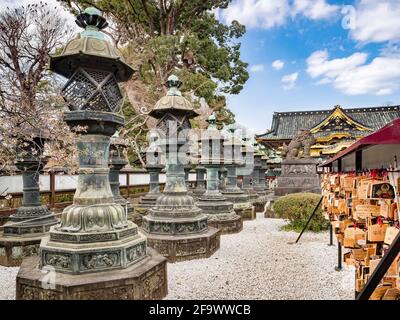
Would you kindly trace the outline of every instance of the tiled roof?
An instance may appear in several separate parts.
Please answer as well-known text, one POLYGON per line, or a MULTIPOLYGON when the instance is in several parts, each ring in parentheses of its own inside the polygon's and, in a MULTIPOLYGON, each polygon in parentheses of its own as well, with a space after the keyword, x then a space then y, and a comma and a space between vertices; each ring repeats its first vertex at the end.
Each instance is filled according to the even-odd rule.
MULTIPOLYGON (((258 138, 276 140, 285 139, 290 140, 295 136, 300 129, 305 129, 309 130, 321 123, 324 120, 332 113, 334 109, 329 110, 308 111, 290 112, 274 112, 271 130, 264 134, 256 136, 258 138)), ((395 119, 400 117, 400 106, 388 106, 386 107, 374 107, 364 108, 342 109, 348 116, 357 122, 369 128, 374 132, 395 119)), ((371 132, 359 131, 356 132, 348 131, 355 135, 365 135, 371 132)), ((321 133, 317 133, 316 136, 322 135, 321 133)))

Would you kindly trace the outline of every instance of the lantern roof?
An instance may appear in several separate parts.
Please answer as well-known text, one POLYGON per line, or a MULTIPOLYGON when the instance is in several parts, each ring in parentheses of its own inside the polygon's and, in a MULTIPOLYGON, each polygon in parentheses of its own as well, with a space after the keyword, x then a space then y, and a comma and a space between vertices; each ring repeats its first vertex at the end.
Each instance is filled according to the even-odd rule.
POLYGON ((129 65, 125 63, 118 49, 111 43, 104 38, 104 33, 100 31, 108 26, 107 22, 100 11, 93 7, 89 7, 82 13, 78 15, 75 22, 80 27, 84 29, 76 38, 69 41, 65 46, 60 55, 51 55, 50 60, 50 70, 51 70, 69 79, 78 68, 82 67, 91 69, 107 71, 114 73, 117 81, 121 82, 129 80, 134 71, 129 65))
POLYGON ((150 113, 150 117, 151 116, 158 119, 162 118, 165 114, 169 113, 176 114, 180 114, 184 113, 190 118, 196 118, 199 114, 193 108, 192 104, 185 98, 184 98, 178 88, 183 84, 176 75, 171 75, 168 79, 165 84, 168 88, 167 95, 163 97, 158 101, 153 109, 150 113))

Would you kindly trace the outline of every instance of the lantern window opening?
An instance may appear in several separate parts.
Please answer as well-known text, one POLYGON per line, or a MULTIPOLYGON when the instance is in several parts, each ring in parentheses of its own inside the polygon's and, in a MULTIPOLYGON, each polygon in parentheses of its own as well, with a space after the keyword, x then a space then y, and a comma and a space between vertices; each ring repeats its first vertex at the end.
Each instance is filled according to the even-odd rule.
POLYGON ((113 73, 98 70, 88 69, 80 67, 75 72, 66 84, 62 90, 64 99, 68 103, 70 110, 96 110, 108 112, 118 112, 122 104, 123 97, 115 77, 113 73))

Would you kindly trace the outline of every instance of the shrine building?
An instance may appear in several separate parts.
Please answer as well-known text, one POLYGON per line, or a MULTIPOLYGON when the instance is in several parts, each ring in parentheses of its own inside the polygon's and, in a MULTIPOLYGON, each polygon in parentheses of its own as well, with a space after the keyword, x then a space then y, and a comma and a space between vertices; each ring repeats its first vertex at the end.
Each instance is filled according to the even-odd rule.
POLYGON ((310 131, 316 139, 316 143, 311 148, 311 156, 315 157, 328 158, 345 149, 359 139, 381 128, 395 119, 400 117, 400 106, 391 106, 364 108, 344 109, 339 106, 336 106, 331 110, 281 112, 274 112, 271 129, 264 134, 256 135, 256 140, 267 147, 279 151, 282 149, 283 143, 289 144, 292 138, 297 135, 298 131, 302 129, 310 131))

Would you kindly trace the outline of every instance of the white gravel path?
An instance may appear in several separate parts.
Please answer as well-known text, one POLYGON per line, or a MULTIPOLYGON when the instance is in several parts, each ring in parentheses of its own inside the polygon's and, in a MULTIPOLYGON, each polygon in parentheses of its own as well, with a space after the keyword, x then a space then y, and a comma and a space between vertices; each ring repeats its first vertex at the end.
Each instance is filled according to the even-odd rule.
MULTIPOLYGON (((337 261, 337 248, 327 246, 329 236, 327 232, 318 234, 304 233, 300 244, 294 245, 287 244, 296 239, 298 233, 279 231, 279 227, 284 224, 283 220, 277 219, 265 219, 262 214, 258 212, 256 220, 244 222, 244 230, 238 234, 221 236, 221 248, 209 259, 194 260, 172 264, 168 264, 168 276, 169 294, 166 299, 299 299, 354 299, 354 269, 346 266, 342 272, 333 271, 337 261)), ((8 268, 0 266, 0 300, 15 298, 15 279, 19 268, 8 268)))
POLYGON ((19 268, 20 267, 4 267, 0 266, 0 300, 14 300, 15 298, 15 284, 16 278, 19 268))
POLYGON ((328 232, 315 234, 311 233, 305 233, 297 246, 287 243, 296 240, 298 233, 279 231, 279 227, 284 225, 284 221, 279 219, 265 219, 260 212, 256 220, 244 222, 244 228, 242 232, 232 235, 225 235, 221 237, 221 248, 209 259, 186 261, 168 265, 169 294, 166 299, 281 299, 285 300, 316 299, 322 300, 335 299, 354 299, 354 268, 345 266, 342 272, 333 271, 337 261, 337 246, 328 247, 329 236, 328 232))

